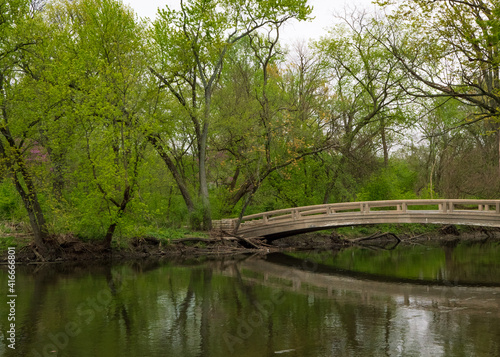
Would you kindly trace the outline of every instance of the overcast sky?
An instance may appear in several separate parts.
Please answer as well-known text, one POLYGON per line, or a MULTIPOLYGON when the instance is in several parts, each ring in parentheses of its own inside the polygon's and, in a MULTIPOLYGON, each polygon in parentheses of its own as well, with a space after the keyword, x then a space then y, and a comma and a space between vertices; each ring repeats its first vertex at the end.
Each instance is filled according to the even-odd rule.
MULTIPOLYGON (((316 18, 310 22, 299 22, 294 20, 287 23, 281 33, 281 37, 285 44, 292 45, 297 42, 305 41, 306 42, 311 39, 317 39, 327 33, 326 29, 330 27, 335 22, 334 15, 335 12, 343 13, 343 9, 347 6, 365 9, 370 11, 374 9, 374 5, 371 4, 371 0, 308 0, 309 5, 313 6, 313 11, 312 16, 316 18)), ((158 7, 162 8, 167 5, 172 8, 179 9, 180 0, 123 0, 124 3, 130 5, 140 17, 147 17, 153 20, 157 11, 158 7)))

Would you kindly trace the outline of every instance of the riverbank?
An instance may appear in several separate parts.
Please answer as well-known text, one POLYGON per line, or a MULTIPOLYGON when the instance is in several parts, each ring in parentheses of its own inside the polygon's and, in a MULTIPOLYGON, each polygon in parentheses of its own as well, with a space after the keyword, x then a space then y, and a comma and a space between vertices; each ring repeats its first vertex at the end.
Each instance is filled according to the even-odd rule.
MULTIPOLYGON (((274 252, 305 250, 336 250, 355 245, 365 246, 371 249, 393 249, 399 244, 422 245, 439 245, 454 246, 460 242, 483 243, 490 241, 500 241, 500 229, 485 227, 466 227, 444 226, 421 227, 408 233, 403 226, 394 225, 389 227, 381 226, 389 230, 378 230, 378 226, 355 227, 350 230, 342 229, 309 233, 268 241, 264 239, 247 239, 229 235, 213 234, 208 237, 190 237, 174 239, 159 239, 155 237, 144 237, 131 239, 119 246, 108 249, 98 242, 93 241, 89 242, 82 241, 70 235, 54 236, 51 245, 51 257, 41 257, 29 242, 29 236, 22 237, 16 249, 16 260, 24 264, 47 262, 142 259, 149 257, 206 256, 246 254, 266 254, 274 252)), ((6 247, 1 247, 5 250, 0 255, 0 262, 5 263, 7 256, 6 247)))

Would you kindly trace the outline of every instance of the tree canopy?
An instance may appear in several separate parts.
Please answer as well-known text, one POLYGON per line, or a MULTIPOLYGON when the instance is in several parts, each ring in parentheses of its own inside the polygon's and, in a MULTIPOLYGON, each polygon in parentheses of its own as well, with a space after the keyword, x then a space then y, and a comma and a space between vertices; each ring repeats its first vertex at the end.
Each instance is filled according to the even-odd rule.
POLYGON ((140 20, 131 9, 118 0, 58 0, 48 1, 0 0, 0 220, 27 221, 36 251, 49 256, 51 247, 62 233, 97 241, 109 249, 124 238, 160 235, 182 227, 210 230, 212 219, 235 217, 272 209, 340 201, 413 197, 497 197, 500 186, 499 149, 499 4, 495 1, 379 1, 380 12, 346 11, 320 41, 288 47, 279 40, 282 29, 288 20, 310 21, 311 9, 306 0, 267 1, 247 0, 183 0, 179 9, 161 8, 155 21, 140 20))

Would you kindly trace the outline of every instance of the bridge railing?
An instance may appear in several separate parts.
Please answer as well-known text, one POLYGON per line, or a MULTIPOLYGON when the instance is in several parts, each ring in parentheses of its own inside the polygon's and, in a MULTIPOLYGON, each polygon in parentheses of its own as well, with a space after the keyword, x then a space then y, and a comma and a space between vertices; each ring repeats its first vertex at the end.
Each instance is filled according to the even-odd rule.
MULTIPOLYGON (((372 201, 326 204, 309 206, 276 210, 244 216, 241 221, 240 228, 247 228, 262 225, 295 221, 313 216, 322 215, 333 215, 357 214, 359 215, 389 212, 398 214, 415 213, 419 211, 423 213, 440 214, 482 214, 500 215, 500 200, 447 199, 417 199, 415 200, 402 200, 372 201)), ((233 230, 236 226, 237 219, 224 219, 222 220, 213 221, 213 228, 229 231, 233 230)))
MULTIPOLYGON (((500 214, 500 200, 447 199, 427 199, 425 200, 405 200, 371 201, 327 204, 277 210, 244 216, 241 223, 241 227, 251 225, 281 222, 289 220, 291 221, 315 215, 331 215, 356 212, 362 214, 376 211, 382 213, 385 211, 394 211, 403 214, 409 211, 413 212, 425 209, 426 212, 452 214, 454 211, 461 214, 469 212, 473 213, 480 212, 486 214, 500 214)), ((225 220, 227 224, 231 224, 230 220, 225 220)))

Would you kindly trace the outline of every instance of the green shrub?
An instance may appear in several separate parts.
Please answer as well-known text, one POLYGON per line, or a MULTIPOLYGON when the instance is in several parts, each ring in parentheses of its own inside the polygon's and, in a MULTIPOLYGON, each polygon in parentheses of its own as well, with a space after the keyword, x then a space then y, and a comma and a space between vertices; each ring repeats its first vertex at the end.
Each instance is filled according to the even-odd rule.
POLYGON ((22 202, 13 184, 8 180, 4 180, 0 182, 0 219, 10 219, 19 218, 21 215, 21 211, 23 208, 22 202))
POLYGON ((408 165, 403 162, 396 162, 385 168, 383 168, 371 175, 371 176, 358 193, 357 198, 358 201, 371 201, 384 200, 407 199, 417 198, 414 192, 414 188, 417 176, 416 173, 409 169, 408 165))

